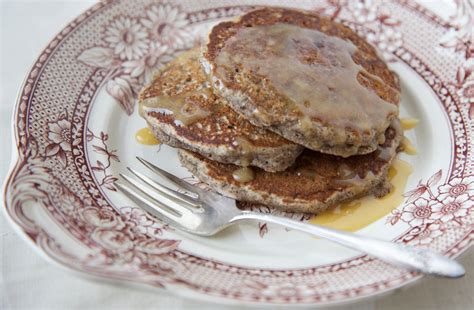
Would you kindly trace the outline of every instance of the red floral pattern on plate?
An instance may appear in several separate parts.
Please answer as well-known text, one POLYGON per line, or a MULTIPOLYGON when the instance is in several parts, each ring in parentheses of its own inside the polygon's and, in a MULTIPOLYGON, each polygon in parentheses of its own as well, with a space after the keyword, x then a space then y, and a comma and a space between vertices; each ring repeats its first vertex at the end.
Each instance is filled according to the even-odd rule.
POLYGON ((468 195, 460 195, 452 198, 452 196, 446 198, 442 201, 439 201, 432 205, 432 209, 434 214, 434 218, 442 222, 455 221, 462 221, 462 217, 466 217, 473 205, 472 201, 468 195))
POLYGON ((49 157, 56 156, 59 160, 63 166, 67 166, 67 161, 66 152, 71 152, 71 123, 67 119, 67 115, 62 115, 56 122, 52 122, 48 123, 48 138, 51 143, 45 147, 45 157, 49 157))
POLYGON ((427 246, 435 241, 435 239, 443 234, 444 230, 441 224, 429 224, 429 225, 425 225, 423 230, 418 234, 417 239, 419 245, 423 245, 427 246))
POLYGON ((114 184, 118 179, 118 178, 109 173, 108 170, 111 166, 112 161, 120 162, 119 158, 116 154, 117 150, 110 150, 107 144, 107 142, 109 135, 103 132, 100 132, 100 136, 95 135, 90 129, 87 129, 87 142, 92 143, 92 147, 94 152, 105 156, 105 164, 101 160, 97 160, 95 165, 91 167, 92 171, 97 173, 101 173, 99 186, 102 186, 109 190, 115 191, 117 190, 114 184), (98 141, 96 140, 100 141, 100 144, 95 144, 92 142, 98 141))
POLYGON ((114 69, 106 86, 107 92, 120 104, 128 114, 132 113, 136 97, 142 85, 150 80, 154 73, 159 69, 178 52, 190 47, 194 44, 194 40, 188 28, 189 20, 187 15, 179 5, 171 3, 160 3, 147 6, 139 16, 117 16, 105 26, 102 35, 102 46, 95 46, 86 49, 78 56, 78 60, 89 66, 110 69, 114 69))
MULTIPOLYGON (((397 269, 366 256, 360 256, 338 263, 308 268, 286 270, 237 266, 186 252, 169 227, 135 207, 110 205, 107 195, 114 192, 109 167, 117 160, 105 133, 88 131, 88 114, 101 87, 128 113, 133 112, 133 103, 140 85, 176 53, 199 40, 198 34, 192 31, 199 25, 240 14, 251 7, 237 7, 223 0, 210 3, 189 3, 186 7, 174 2, 145 1, 107 1, 97 4, 66 27, 46 48, 30 71, 20 94, 16 110, 14 128, 18 150, 18 159, 6 183, 5 192, 6 209, 10 218, 34 244, 56 262, 76 270, 105 277, 149 284, 161 288, 246 302, 279 304, 312 303, 321 304, 338 302, 373 295, 401 286, 419 277, 413 273, 397 269), (44 218, 63 228, 64 235, 55 235, 29 215, 32 207, 45 213, 44 218), (63 246, 71 238, 87 249, 87 255, 79 254, 63 246), (87 146, 100 158, 90 163, 87 146)), ((468 119, 471 102, 472 76, 463 64, 473 56, 468 53, 452 55, 441 62, 435 58, 427 58, 414 35, 425 28, 425 40, 440 42, 439 34, 453 33, 457 46, 471 46, 462 29, 469 29, 471 22, 460 25, 442 20, 420 6, 408 1, 368 1, 313 1, 311 9, 330 15, 354 29, 373 43, 391 60, 403 61, 429 85, 440 102, 453 133, 452 165, 439 171, 408 193, 406 204, 394 211, 388 222, 393 226, 408 229, 396 241, 431 247, 451 256, 465 250, 473 241, 472 182, 472 136, 473 124, 468 119), (403 26, 411 23, 427 26, 406 31, 403 26)), ((458 2, 459 14, 470 20, 469 2, 458 2)), ((267 225, 260 224, 260 235, 269 234, 267 225)), ((298 4, 273 2, 279 5, 294 6, 298 4)), ((438 45, 449 53, 450 45, 438 45)))
POLYGON ((394 61, 393 52, 402 45, 403 41, 402 35, 398 28, 400 25, 400 21, 394 18, 392 14, 378 1, 369 0, 363 1, 355 1, 345 0, 339 1, 327 0, 328 5, 322 8, 317 8, 316 12, 331 16, 334 19, 347 25, 358 32, 381 51, 386 60, 390 61, 394 61), (345 11, 349 16, 340 17, 345 11))
POLYGON ((189 23, 186 13, 183 12, 180 7, 169 3, 166 3, 162 5, 153 5, 148 8, 146 12, 146 18, 141 19, 141 23, 148 29, 150 38, 152 42, 158 42, 158 44, 166 45, 173 48, 186 46, 191 39, 189 33, 184 29, 189 23))
POLYGON ((465 178, 453 178, 447 183, 439 187, 439 198, 442 200, 448 196, 455 197, 466 194, 473 198, 474 194, 474 176, 470 176, 465 178))
POLYGON ((473 206, 474 180, 472 176, 464 178, 453 178, 446 183, 438 187, 438 195, 435 196, 432 189, 441 179, 442 172, 441 170, 429 178, 426 184, 420 182, 416 189, 405 193, 408 205, 405 205, 401 210, 397 209, 392 212, 392 216, 387 220, 393 225, 400 219, 413 227, 427 225, 433 223, 443 223, 453 221, 461 224, 463 218, 467 217, 472 210, 473 206))
POLYGON ((474 70, 474 3, 469 0, 455 0, 456 8, 456 14, 450 17, 449 26, 450 30, 440 39, 439 44, 443 47, 460 55, 463 62, 458 67, 455 82, 451 83, 452 86, 456 91, 460 101, 464 104, 470 105, 469 112, 470 119, 474 119, 474 78, 473 74, 474 70))
POLYGON ((426 223, 433 222, 440 217, 439 213, 434 213, 432 207, 431 202, 423 198, 420 198, 414 202, 404 207, 400 217, 403 221, 407 222, 411 226, 419 226, 426 223))

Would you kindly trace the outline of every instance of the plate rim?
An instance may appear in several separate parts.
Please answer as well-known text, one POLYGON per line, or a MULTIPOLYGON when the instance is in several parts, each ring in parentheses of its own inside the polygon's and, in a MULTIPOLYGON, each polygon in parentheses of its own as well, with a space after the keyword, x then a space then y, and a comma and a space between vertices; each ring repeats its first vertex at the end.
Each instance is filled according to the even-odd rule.
MULTIPOLYGON (((25 77, 18 91, 11 117, 11 141, 12 147, 10 164, 5 179, 3 186, 3 210, 8 223, 13 227, 16 233, 32 247, 34 248, 37 253, 47 261, 56 265, 63 269, 87 278, 91 278, 96 280, 115 283, 117 282, 126 284, 135 287, 145 287, 157 289, 161 292, 170 291, 181 297, 228 304, 247 305, 256 305, 278 307, 287 307, 312 306, 323 307, 329 305, 335 305, 348 304, 382 296, 394 291, 401 287, 414 284, 424 277, 423 275, 418 275, 393 286, 375 291, 366 295, 345 298, 344 300, 334 300, 322 302, 288 303, 276 303, 261 301, 244 301, 220 296, 210 295, 195 291, 183 286, 176 290, 162 289, 152 285, 124 279, 117 279, 113 277, 107 277, 99 275, 80 269, 75 269, 55 259, 38 246, 19 223, 15 222, 8 212, 7 192, 15 172, 20 164, 20 160, 18 144, 19 137, 16 129, 18 112, 20 107, 21 96, 33 69, 53 41, 57 40, 60 35, 65 29, 70 28, 70 33, 77 25, 73 26, 75 23, 80 22, 89 15, 91 15, 113 1, 108 0, 92 5, 69 22, 56 33, 47 43, 44 48, 40 50, 39 56, 34 59, 32 64, 26 71, 25 77)), ((410 0, 403 0, 399 2, 411 6, 418 12, 425 15, 437 23, 442 24, 446 22, 427 8, 417 3, 410 0)), ((453 258, 458 257, 467 251, 472 245, 472 240, 468 244, 456 252, 449 256, 453 258)), ((473 233, 472 230, 449 249, 456 247, 473 233)), ((47 59, 54 53, 55 49, 53 49, 46 58, 47 59)))

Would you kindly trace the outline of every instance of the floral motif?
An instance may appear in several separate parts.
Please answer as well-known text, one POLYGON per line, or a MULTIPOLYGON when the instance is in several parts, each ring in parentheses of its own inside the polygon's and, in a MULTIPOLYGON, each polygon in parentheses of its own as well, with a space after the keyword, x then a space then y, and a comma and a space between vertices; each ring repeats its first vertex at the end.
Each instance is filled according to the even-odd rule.
POLYGON ((427 200, 423 198, 421 198, 403 208, 401 215, 401 220, 402 220, 408 223, 412 226, 418 226, 427 223, 432 222, 441 216, 438 213, 434 213, 432 209, 431 203, 427 200))
POLYGON ((453 178, 447 183, 443 185, 439 186, 438 191, 439 189, 439 198, 442 200, 449 196, 451 197, 455 197, 466 194, 470 196, 474 196, 474 176, 463 178, 453 178))
POLYGON ((67 119, 67 115, 62 115, 56 122, 52 122, 48 123, 48 140, 53 142, 45 147, 45 157, 49 157, 56 156, 56 157, 64 167, 67 165, 67 159, 66 152, 71 152, 71 123, 67 119))
POLYGON ((454 88, 454 92, 458 94, 458 97, 461 102, 469 106, 469 115, 470 119, 474 119, 474 81, 472 73, 474 72, 474 3, 469 0, 455 0, 456 6, 456 14, 450 17, 449 30, 440 40, 440 45, 448 50, 457 53, 462 60, 462 64, 458 67, 454 82, 450 84, 454 88))
POLYGON ((140 84, 139 83, 138 79, 132 77, 128 75, 119 75, 109 79, 107 83, 105 88, 109 95, 119 104, 123 107, 127 114, 131 115, 133 113, 134 99, 140 84))
POLYGON ((123 218, 129 226, 136 230, 141 234, 157 238, 162 236, 165 231, 173 231, 173 229, 166 224, 163 224, 153 217, 148 213, 138 208, 128 207, 124 207, 120 209, 123 218))
POLYGON ((436 185, 441 180, 442 174, 442 170, 440 170, 435 173, 424 183, 420 180, 416 188, 405 193, 403 196, 407 197, 406 202, 408 205, 403 208, 402 211, 396 209, 391 212, 391 216, 388 217, 386 222, 394 225, 401 219, 412 226, 416 226, 424 223, 431 222, 435 219, 436 215, 432 215, 431 204, 429 201, 424 198, 419 198, 428 193, 430 200, 436 199, 432 191, 431 187, 436 185))
MULTIPOLYGON (((462 97, 465 97, 471 100, 471 99, 474 100, 474 82, 470 82, 472 83, 466 83, 465 87, 463 87, 462 93, 462 97)), ((474 58, 473 60, 473 71, 474 69, 474 58)))
POLYGON ((353 17, 356 22, 364 24, 369 23, 376 21, 378 14, 378 6, 374 5, 374 1, 370 0, 365 1, 347 1, 347 9, 351 12, 353 17))
POLYGON ((403 41, 402 35, 399 29, 400 21, 393 18, 391 12, 385 9, 382 1, 373 0, 359 1, 340 0, 342 1, 327 0, 328 5, 316 9, 316 12, 328 15, 332 18, 345 24, 364 37, 381 51, 385 59, 389 61, 394 61, 393 52, 402 45, 403 41), (347 13, 349 18, 343 17, 347 13))
POLYGON ((452 49, 456 52, 462 53, 466 59, 474 57, 474 4, 469 0, 455 0, 456 6, 456 14, 450 17, 450 30, 440 39, 440 45, 448 49, 452 49))
POLYGON ((424 225, 424 228, 417 235, 415 239, 418 244, 423 245, 428 245, 435 241, 438 237, 442 235, 444 230, 440 224, 432 223, 433 224, 424 225))
MULTIPOLYGON (((153 76, 153 73, 159 69, 164 66, 164 64, 172 59, 171 55, 167 55, 168 47, 157 42, 151 46, 149 52, 143 57, 139 59, 125 62, 122 65, 126 74, 127 74, 132 78, 138 78, 140 83, 146 83, 150 81, 153 76)), ((130 93, 131 98, 128 100, 133 100, 133 95, 134 94, 130 93)))
POLYGON ((444 200, 436 202, 432 205, 432 209, 434 213, 436 218, 443 222, 447 222, 453 220, 461 222, 460 218, 465 216, 468 214, 469 210, 473 206, 473 202, 469 198, 468 194, 463 194, 454 197, 450 196, 446 197, 444 200))
POLYGON ((163 3, 149 6, 144 12, 142 16, 135 17, 129 16, 117 16, 104 28, 103 37, 104 46, 95 46, 85 50, 78 56, 78 60, 88 66, 109 69, 109 78, 105 87, 106 91, 117 103, 121 105, 128 115, 132 114, 137 95, 143 84, 149 82, 155 72, 172 59, 174 54, 193 45, 195 40, 187 26, 189 22, 188 15, 178 6, 168 3, 163 3))
POLYGON ((146 265, 154 266, 162 272, 166 271, 168 273, 173 272, 176 266, 169 262, 166 256, 177 249, 180 241, 171 239, 162 239, 163 230, 170 230, 168 225, 162 225, 143 211, 137 208, 125 207, 121 209, 121 214, 118 214, 109 207, 82 206, 79 210, 76 219, 79 225, 87 228, 90 233, 90 238, 103 248, 103 252, 97 254, 89 257, 88 260, 93 260, 98 264, 124 264, 137 260, 146 265), (112 256, 115 260, 111 261, 112 256))
POLYGON ((109 45, 122 60, 131 60, 139 58, 145 54, 149 44, 148 34, 143 26, 137 20, 127 17, 120 17, 113 21, 106 27, 104 41, 108 43, 109 45))
POLYGON ((81 209, 79 213, 83 221, 88 224, 97 227, 109 229, 111 228, 122 229, 125 225, 121 219, 121 218, 117 216, 113 211, 102 208, 101 209, 94 207, 86 207, 81 209))
POLYGON ((111 167, 112 161, 120 162, 119 158, 116 154, 117 150, 110 150, 106 142, 109 137, 107 133, 101 132, 100 136, 96 136, 88 127, 87 132, 87 141, 90 142, 94 140, 99 140, 101 145, 93 144, 92 147, 94 152, 102 155, 106 156, 104 164, 101 160, 96 160, 96 165, 91 167, 92 171, 94 171, 101 174, 99 186, 102 186, 109 190, 113 191, 117 190, 114 184, 118 179, 108 172, 108 169, 111 167))
POLYGON ((49 130, 48 137, 51 141, 57 144, 65 151, 71 151, 71 123, 65 119, 61 119, 54 123, 49 123, 48 126, 49 130))
POLYGON ((63 191, 59 205, 61 209, 64 213, 69 215, 73 215, 82 207, 82 203, 81 200, 76 197, 72 192, 68 191, 63 191))
POLYGON ((427 192, 431 197, 435 197, 434 196, 431 190, 431 187, 437 184, 440 180, 442 176, 442 170, 439 170, 439 171, 431 176, 426 183, 422 183, 420 179, 420 181, 415 189, 408 192, 404 194, 404 197, 407 197, 407 203, 411 202, 415 200, 420 197, 427 192))
MULTIPOLYGON (((438 224, 450 222, 461 224, 465 221, 464 219, 469 213, 473 205, 471 198, 474 191, 474 177, 457 178, 453 178, 446 183, 438 187, 438 195, 434 195, 431 187, 438 183, 442 175, 441 170, 431 176, 425 184, 420 181, 417 188, 405 194, 408 204, 401 210, 396 210, 392 211, 392 215, 386 221, 392 225, 401 220, 409 224, 412 228, 419 227, 424 227, 427 229, 424 225, 438 224), (422 197, 427 195, 428 199, 422 197)), ((418 229, 414 232, 419 235, 430 231, 422 231, 418 229)), ((432 239, 440 235, 436 233, 430 234, 432 239)), ((439 226, 433 226, 430 229, 432 230, 439 226)))
POLYGON ((148 6, 143 12, 141 16, 116 16, 103 30, 103 46, 96 46, 83 50, 77 58, 81 62, 87 66, 109 70, 107 82, 105 88, 107 92, 125 111, 129 115, 133 114, 135 100, 143 84, 149 82, 155 72, 161 68, 174 57, 177 53, 198 43, 201 37, 188 27, 191 20, 219 18, 242 13, 242 8, 229 8, 218 10, 211 10, 206 14, 201 12, 188 14, 178 5, 168 2, 148 6))
POLYGON ((402 45, 402 34, 393 27, 386 27, 388 28, 381 33, 367 33, 367 40, 372 43, 376 44, 379 49, 384 52, 384 56, 389 60, 394 61, 392 54, 387 53, 393 53, 398 47, 402 45))
POLYGON ((188 24, 188 21, 186 13, 182 12, 179 7, 167 3, 162 5, 151 5, 146 12, 147 17, 140 20, 142 23, 148 30, 149 36, 152 42, 158 42, 169 47, 174 48, 184 47, 189 39, 189 32, 182 28, 188 24))
POLYGON ((118 255, 117 260, 123 263, 128 263, 134 260, 138 260, 143 264, 158 267, 159 271, 168 273, 172 272, 177 265, 169 262, 165 257, 177 249, 180 242, 179 240, 157 238, 168 225, 162 226, 154 220, 146 219, 145 225, 143 221, 146 216, 142 210, 140 215, 134 211, 139 209, 124 207, 121 211, 126 212, 119 216, 110 210, 99 209, 92 207, 82 209, 81 217, 85 222, 95 227, 91 234, 91 238, 103 247, 105 251, 109 252, 108 257, 118 255), (154 229, 147 230, 142 228, 147 226, 154 229))
MULTIPOLYGON (((130 77, 133 70, 126 72, 123 63, 130 60, 122 60, 105 41, 91 48, 91 40, 82 38, 103 39, 104 33, 96 33, 88 26, 119 17, 110 15, 114 10, 101 9, 126 3, 128 7, 136 5, 139 9, 130 13, 131 18, 139 21, 147 15, 135 16, 136 12, 146 12, 141 1, 113 3, 105 1, 100 3, 61 32, 41 55, 30 73, 22 90, 17 110, 15 127, 20 158, 6 183, 6 212, 40 250, 65 265, 97 275, 139 281, 173 290, 177 285, 211 295, 243 302, 290 303, 310 303, 333 302, 366 296, 401 285, 417 276, 411 273, 399 272, 400 277, 382 275, 388 268, 380 262, 363 257, 321 267, 292 270, 249 268, 214 261, 198 254, 190 254, 180 248, 179 240, 163 237, 168 234, 166 226, 128 207, 121 208, 119 213, 112 209, 89 170, 88 154, 84 151, 87 116, 97 89, 94 85, 102 85, 105 77, 116 82, 109 88, 117 90, 115 98, 130 114, 134 106, 121 103, 134 98, 141 76, 130 77), (70 117, 55 117, 55 112, 46 112, 46 116, 38 120, 28 117, 27 111, 37 108, 59 108, 52 100, 37 100, 40 93, 58 94, 48 87, 49 80, 41 78, 43 69, 58 70, 54 63, 55 57, 70 61, 78 49, 62 48, 68 34, 73 31, 82 34, 80 43, 76 45, 81 51, 78 61, 95 69, 73 71, 86 81, 77 101, 71 100, 61 108, 76 112, 70 117), (51 234, 37 218, 26 216, 25 208, 33 206, 51 214, 66 234, 76 237, 82 246, 80 253, 51 234), (70 153, 48 138, 48 123, 66 119, 71 123, 73 140, 70 153), (50 152, 57 149, 67 157, 67 170, 77 171, 79 176, 63 177, 56 164, 46 151, 51 143, 58 146, 49 148, 50 152), (359 284, 350 279, 361 272, 368 276, 359 284), (248 280, 261 282, 244 290, 240 285, 248 280), (62 192, 64 203, 56 196, 62 192), (33 128, 44 121, 39 130, 33 128), (312 285, 322 283, 322 288, 312 285), (32 137, 39 133, 37 141, 32 137), (78 212, 83 209, 89 212, 78 212)), ((453 131, 456 150, 451 153, 454 158, 449 177, 466 177, 472 174, 470 138, 471 128, 464 118, 464 109, 459 104, 467 97, 458 97, 471 93, 468 80, 464 82, 462 92, 455 98, 443 85, 455 76, 440 76, 428 69, 428 65, 437 69, 439 62, 429 59, 425 65, 415 55, 422 52, 413 37, 404 33, 412 50, 396 49, 397 57, 406 56, 405 62, 425 80, 442 103, 453 131)), ((439 220, 414 227, 413 239, 451 255, 468 247, 471 242, 464 234, 472 218, 472 212, 466 216, 455 215, 447 224, 439 220), (455 221, 462 220, 462 227, 455 221)), ((392 12, 394 17, 411 16, 420 23, 420 29, 433 27, 437 31, 427 32, 426 42, 433 43, 438 39, 434 34, 444 28, 434 17, 404 2, 393 1, 389 4, 398 8, 392 12), (405 14, 416 10, 419 14, 405 14)), ((431 208, 440 197, 430 182, 420 182, 408 204, 420 199, 429 199, 431 208)), ((207 21, 231 10, 226 9, 197 10, 187 15, 190 21, 207 21)), ((343 1, 330 0, 332 12, 351 19, 348 9, 335 7, 343 1)), ((445 65, 440 65, 440 70, 456 62, 443 58, 445 65)), ((102 142, 93 136, 90 143, 102 147, 102 142)), ((168 49, 165 55, 172 55, 168 49)), ((433 213, 442 213, 432 209, 433 213)))
POLYGON ((133 241, 124 233, 120 231, 105 229, 100 228, 95 230, 91 235, 91 238, 102 246, 107 250, 113 253, 118 253, 130 251, 134 246, 133 241))

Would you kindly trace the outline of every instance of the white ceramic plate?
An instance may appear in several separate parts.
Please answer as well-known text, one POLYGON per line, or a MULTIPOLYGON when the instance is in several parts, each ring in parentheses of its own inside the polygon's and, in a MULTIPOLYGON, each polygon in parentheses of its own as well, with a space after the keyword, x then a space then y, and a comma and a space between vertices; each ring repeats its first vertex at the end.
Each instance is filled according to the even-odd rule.
POLYGON ((199 40, 215 22, 243 13, 256 5, 296 6, 331 16, 354 29, 380 49, 400 77, 402 88, 401 115, 420 119, 420 126, 406 133, 420 153, 416 156, 400 155, 414 167, 406 188, 406 201, 390 214, 359 231, 360 234, 431 248, 451 256, 457 255, 472 243, 474 185, 472 148, 474 103, 474 56, 472 42, 473 10, 468 1, 458 3, 457 16, 450 21, 445 21, 410 1, 385 1, 383 6, 377 1, 367 4, 351 1, 336 5, 331 1, 240 1, 196 1, 162 2, 142 0, 138 1, 106 1, 96 5, 73 21, 53 39, 34 64, 21 89, 13 120, 16 155, 5 188, 5 210, 12 223, 42 253, 61 265, 87 274, 154 286, 184 295, 221 301, 267 304, 322 304, 346 302, 388 291, 419 279, 420 275, 395 268, 382 262, 325 241, 281 228, 257 223, 235 226, 212 238, 201 238, 173 230, 143 212, 116 190, 114 183, 127 166, 138 167, 135 156, 142 156, 180 177, 195 181, 179 164, 174 150, 166 146, 142 146, 135 141, 135 132, 145 124, 133 111, 136 93, 153 71, 199 40))

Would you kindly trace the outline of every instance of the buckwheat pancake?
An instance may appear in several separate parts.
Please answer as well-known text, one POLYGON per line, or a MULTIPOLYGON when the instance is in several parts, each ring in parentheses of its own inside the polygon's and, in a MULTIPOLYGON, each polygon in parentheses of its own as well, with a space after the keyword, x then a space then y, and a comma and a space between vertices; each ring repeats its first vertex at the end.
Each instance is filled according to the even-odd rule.
POLYGON ((376 151, 369 154, 343 158, 306 149, 290 168, 284 171, 275 173, 269 173, 257 168, 253 168, 253 178, 244 183, 235 180, 235 171, 240 170, 238 166, 218 163, 207 159, 195 153, 179 150, 179 156, 181 163, 202 181, 221 194, 245 202, 260 204, 274 207, 281 210, 291 212, 318 213, 336 203, 371 193, 383 197, 390 189, 390 185, 387 181, 387 172, 397 152, 402 135, 402 130, 397 119, 385 132, 385 140, 383 144, 379 145, 376 151))
POLYGON ((290 166, 302 151, 303 147, 293 143, 270 131, 254 126, 243 117, 235 112, 225 103, 224 99, 214 95, 204 74, 198 60, 200 53, 199 49, 194 49, 180 55, 155 77, 151 84, 143 89, 139 96, 139 103, 140 113, 146 120, 156 137, 162 142, 172 146, 182 148, 196 152, 208 158, 219 162, 245 166, 252 165, 268 171, 281 171, 290 166))
POLYGON ((226 98, 232 108, 257 126, 264 127, 310 149, 345 157, 373 152, 383 140, 385 131, 393 119, 397 118, 400 89, 398 79, 379 56, 373 47, 349 28, 328 18, 301 11, 279 8, 264 8, 245 14, 234 21, 222 22, 213 28, 204 47, 201 62, 217 94, 226 98))

